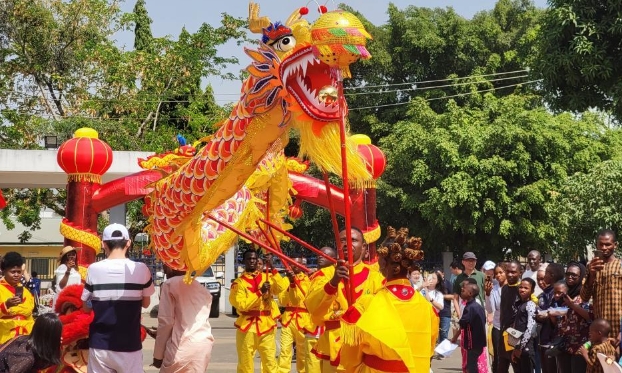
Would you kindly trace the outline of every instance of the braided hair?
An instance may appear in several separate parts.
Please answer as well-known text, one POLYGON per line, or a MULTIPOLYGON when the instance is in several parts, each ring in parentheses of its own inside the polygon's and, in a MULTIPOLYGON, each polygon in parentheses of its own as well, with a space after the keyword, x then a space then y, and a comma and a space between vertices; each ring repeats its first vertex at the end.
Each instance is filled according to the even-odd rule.
POLYGON ((401 228, 397 231, 390 225, 387 229, 387 236, 380 246, 377 250, 378 255, 386 260, 386 265, 391 268, 389 273, 394 277, 405 276, 413 269, 418 267, 416 262, 422 260, 425 253, 421 250, 422 242, 421 238, 417 237, 409 237, 409 232, 408 228, 401 228))

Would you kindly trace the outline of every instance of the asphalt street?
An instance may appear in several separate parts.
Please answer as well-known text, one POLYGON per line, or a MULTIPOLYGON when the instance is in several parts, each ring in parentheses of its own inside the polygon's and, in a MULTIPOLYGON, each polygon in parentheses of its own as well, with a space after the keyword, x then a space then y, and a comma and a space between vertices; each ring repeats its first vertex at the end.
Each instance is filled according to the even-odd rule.
MULTIPOLYGON (((233 373, 236 371, 237 357, 235 346, 235 329, 233 325, 235 318, 221 313, 219 318, 210 319, 215 340, 211 361, 207 371, 211 373, 233 373)), ((451 356, 442 360, 432 360, 432 368, 434 373, 440 373, 461 372, 461 360, 459 351, 455 351, 451 356)), ((143 345, 143 359, 145 372, 152 373, 159 371, 151 365, 153 356, 154 339, 148 336, 143 345)), ((157 326, 157 319, 150 318, 148 314, 143 314, 143 325, 148 327, 153 326, 157 326)), ((258 357, 255 360, 255 372, 260 373, 260 363, 258 357)), ((292 365, 292 372, 296 372, 295 365, 292 365)))

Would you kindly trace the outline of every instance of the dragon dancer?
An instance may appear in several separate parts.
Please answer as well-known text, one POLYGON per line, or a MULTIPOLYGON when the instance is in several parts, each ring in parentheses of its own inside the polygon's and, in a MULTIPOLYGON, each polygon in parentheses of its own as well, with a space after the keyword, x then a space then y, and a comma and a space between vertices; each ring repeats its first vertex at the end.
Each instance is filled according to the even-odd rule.
POLYGON ((276 335, 276 319, 280 316, 280 312, 273 297, 284 291, 288 285, 287 280, 280 276, 276 270, 266 273, 258 271, 258 256, 256 251, 251 249, 243 253, 245 272, 233 282, 229 299, 230 303, 237 311, 239 315, 234 324, 236 328, 236 346, 238 358, 237 373, 254 373, 254 357, 255 351, 259 351, 263 373, 277 373, 275 333, 276 335))
MULTIPOLYGON (((312 352, 317 344, 319 337, 324 333, 324 326, 318 326, 310 319, 309 325, 305 332, 305 352, 306 354, 305 369, 307 373, 320 373, 321 369, 321 360, 312 352)), ((333 263, 324 257, 320 256, 317 261, 318 267, 318 271, 314 273, 310 276, 310 287, 316 278, 325 276, 324 269, 330 267, 334 269, 333 263)), ((319 249, 330 258, 337 259, 337 253, 335 249, 330 247, 324 247, 319 249)))
POLYGON ((342 333, 343 345, 341 349, 341 362, 346 372, 367 373, 387 372, 398 373, 428 373, 430 369, 431 346, 435 345, 437 334, 432 330, 436 316, 430 303, 418 292, 414 290, 408 279, 408 272, 422 256, 421 239, 408 236, 408 230, 403 228, 398 233, 389 226, 387 237, 377 251, 382 274, 386 277, 386 283, 374 296, 364 295, 342 316, 342 333))
POLYGON ((340 363, 340 351, 342 342, 341 335, 341 319, 348 306, 344 281, 349 281, 350 285, 355 287, 353 303, 363 295, 373 295, 382 288, 383 276, 362 261, 367 252, 367 245, 361 231, 353 226, 351 230, 352 247, 348 247, 346 241, 346 230, 340 231, 341 244, 345 253, 353 249, 354 268, 353 269, 354 277, 350 279, 347 266, 342 262, 336 267, 325 267, 321 272, 312 282, 305 303, 315 325, 325 328, 313 351, 318 358, 322 359, 321 373, 343 372, 344 368, 340 363))
MULTIPOLYGON (((285 291, 279 294, 279 303, 285 308, 280 320, 281 322, 280 353, 278 362, 279 368, 278 373, 289 373, 291 370, 291 366, 293 345, 296 344, 296 368, 298 373, 306 373, 305 364, 307 356, 305 349, 305 332, 311 322, 309 314, 304 304, 304 300, 309 290, 310 281, 308 276, 297 266, 293 266, 287 273, 287 279, 289 285, 285 291)), ((301 257, 294 257, 293 260, 301 264, 304 262, 301 257)))

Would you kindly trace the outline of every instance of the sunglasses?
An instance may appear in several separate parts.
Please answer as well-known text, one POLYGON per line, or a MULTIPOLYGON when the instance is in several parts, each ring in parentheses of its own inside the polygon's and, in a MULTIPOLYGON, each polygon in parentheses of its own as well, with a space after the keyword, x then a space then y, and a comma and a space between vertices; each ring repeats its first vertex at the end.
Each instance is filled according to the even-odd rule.
POLYGON ((565 274, 566 277, 570 277, 577 278, 579 277, 579 274, 567 272, 565 274))

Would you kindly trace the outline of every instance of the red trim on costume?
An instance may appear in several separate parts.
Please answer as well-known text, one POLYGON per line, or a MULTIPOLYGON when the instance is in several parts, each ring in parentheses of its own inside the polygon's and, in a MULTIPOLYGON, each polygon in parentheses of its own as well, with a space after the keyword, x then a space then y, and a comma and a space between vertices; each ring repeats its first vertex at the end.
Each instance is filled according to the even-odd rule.
POLYGON ((240 315, 251 317, 269 316, 271 315, 271 311, 266 310, 260 311, 254 310, 249 311, 239 312, 240 315))
POLYGON ((311 279, 309 280, 312 280, 318 277, 323 276, 325 275, 322 270, 318 270, 318 271, 310 275, 312 276, 308 277, 311 279))
POLYGON ((402 373, 408 373, 409 371, 405 364, 400 360, 386 360, 374 355, 363 354, 362 362, 367 366, 373 369, 378 370, 383 372, 402 373))
POLYGON ((6 305, 4 302, 0 304, 0 311, 5 314, 8 314, 8 308, 7 310, 6 305))
POLYGON ((0 283, 2 285, 14 295, 15 295, 15 287, 14 287, 6 282, 7 281, 3 279, 0 283))
POLYGON ((337 293, 338 289, 338 287, 335 287, 330 284, 330 282, 327 282, 324 287, 324 291, 328 294, 330 295, 334 295, 337 293))
POLYGON ((350 324, 354 324, 358 321, 361 316, 361 314, 357 308, 355 307, 350 307, 342 316, 342 320, 350 324))
POLYGON ((260 272, 259 274, 252 276, 248 276, 246 273, 241 276, 241 279, 248 283, 248 284, 252 286, 246 288, 250 291, 257 294, 257 293, 261 293, 260 287, 262 280, 262 276, 260 272))
POLYGON ((341 325, 340 320, 328 320, 324 322, 325 330, 334 330, 340 328, 341 325))
POLYGON ((330 356, 322 354, 317 351, 315 347, 314 347, 311 352, 319 359, 326 360, 330 361, 330 356))
POLYGON ((295 313, 299 313, 301 312, 306 313, 308 312, 306 308, 300 307, 285 307, 285 311, 287 311, 295 313))
MULTIPOLYGON (((367 279, 370 273, 369 267, 364 267, 360 272, 355 274, 351 282, 350 286, 354 286, 355 291, 354 294, 355 297, 353 301, 355 302, 363 293, 364 287, 362 286, 367 279), (358 291, 355 290, 360 288, 360 290, 358 291)), ((343 295, 347 298, 345 285, 342 289, 343 295)))
POLYGON ((415 295, 415 291, 412 286, 408 286, 399 284, 395 284, 393 285, 389 284, 385 286, 394 296, 403 301, 405 301, 409 300, 415 295))

